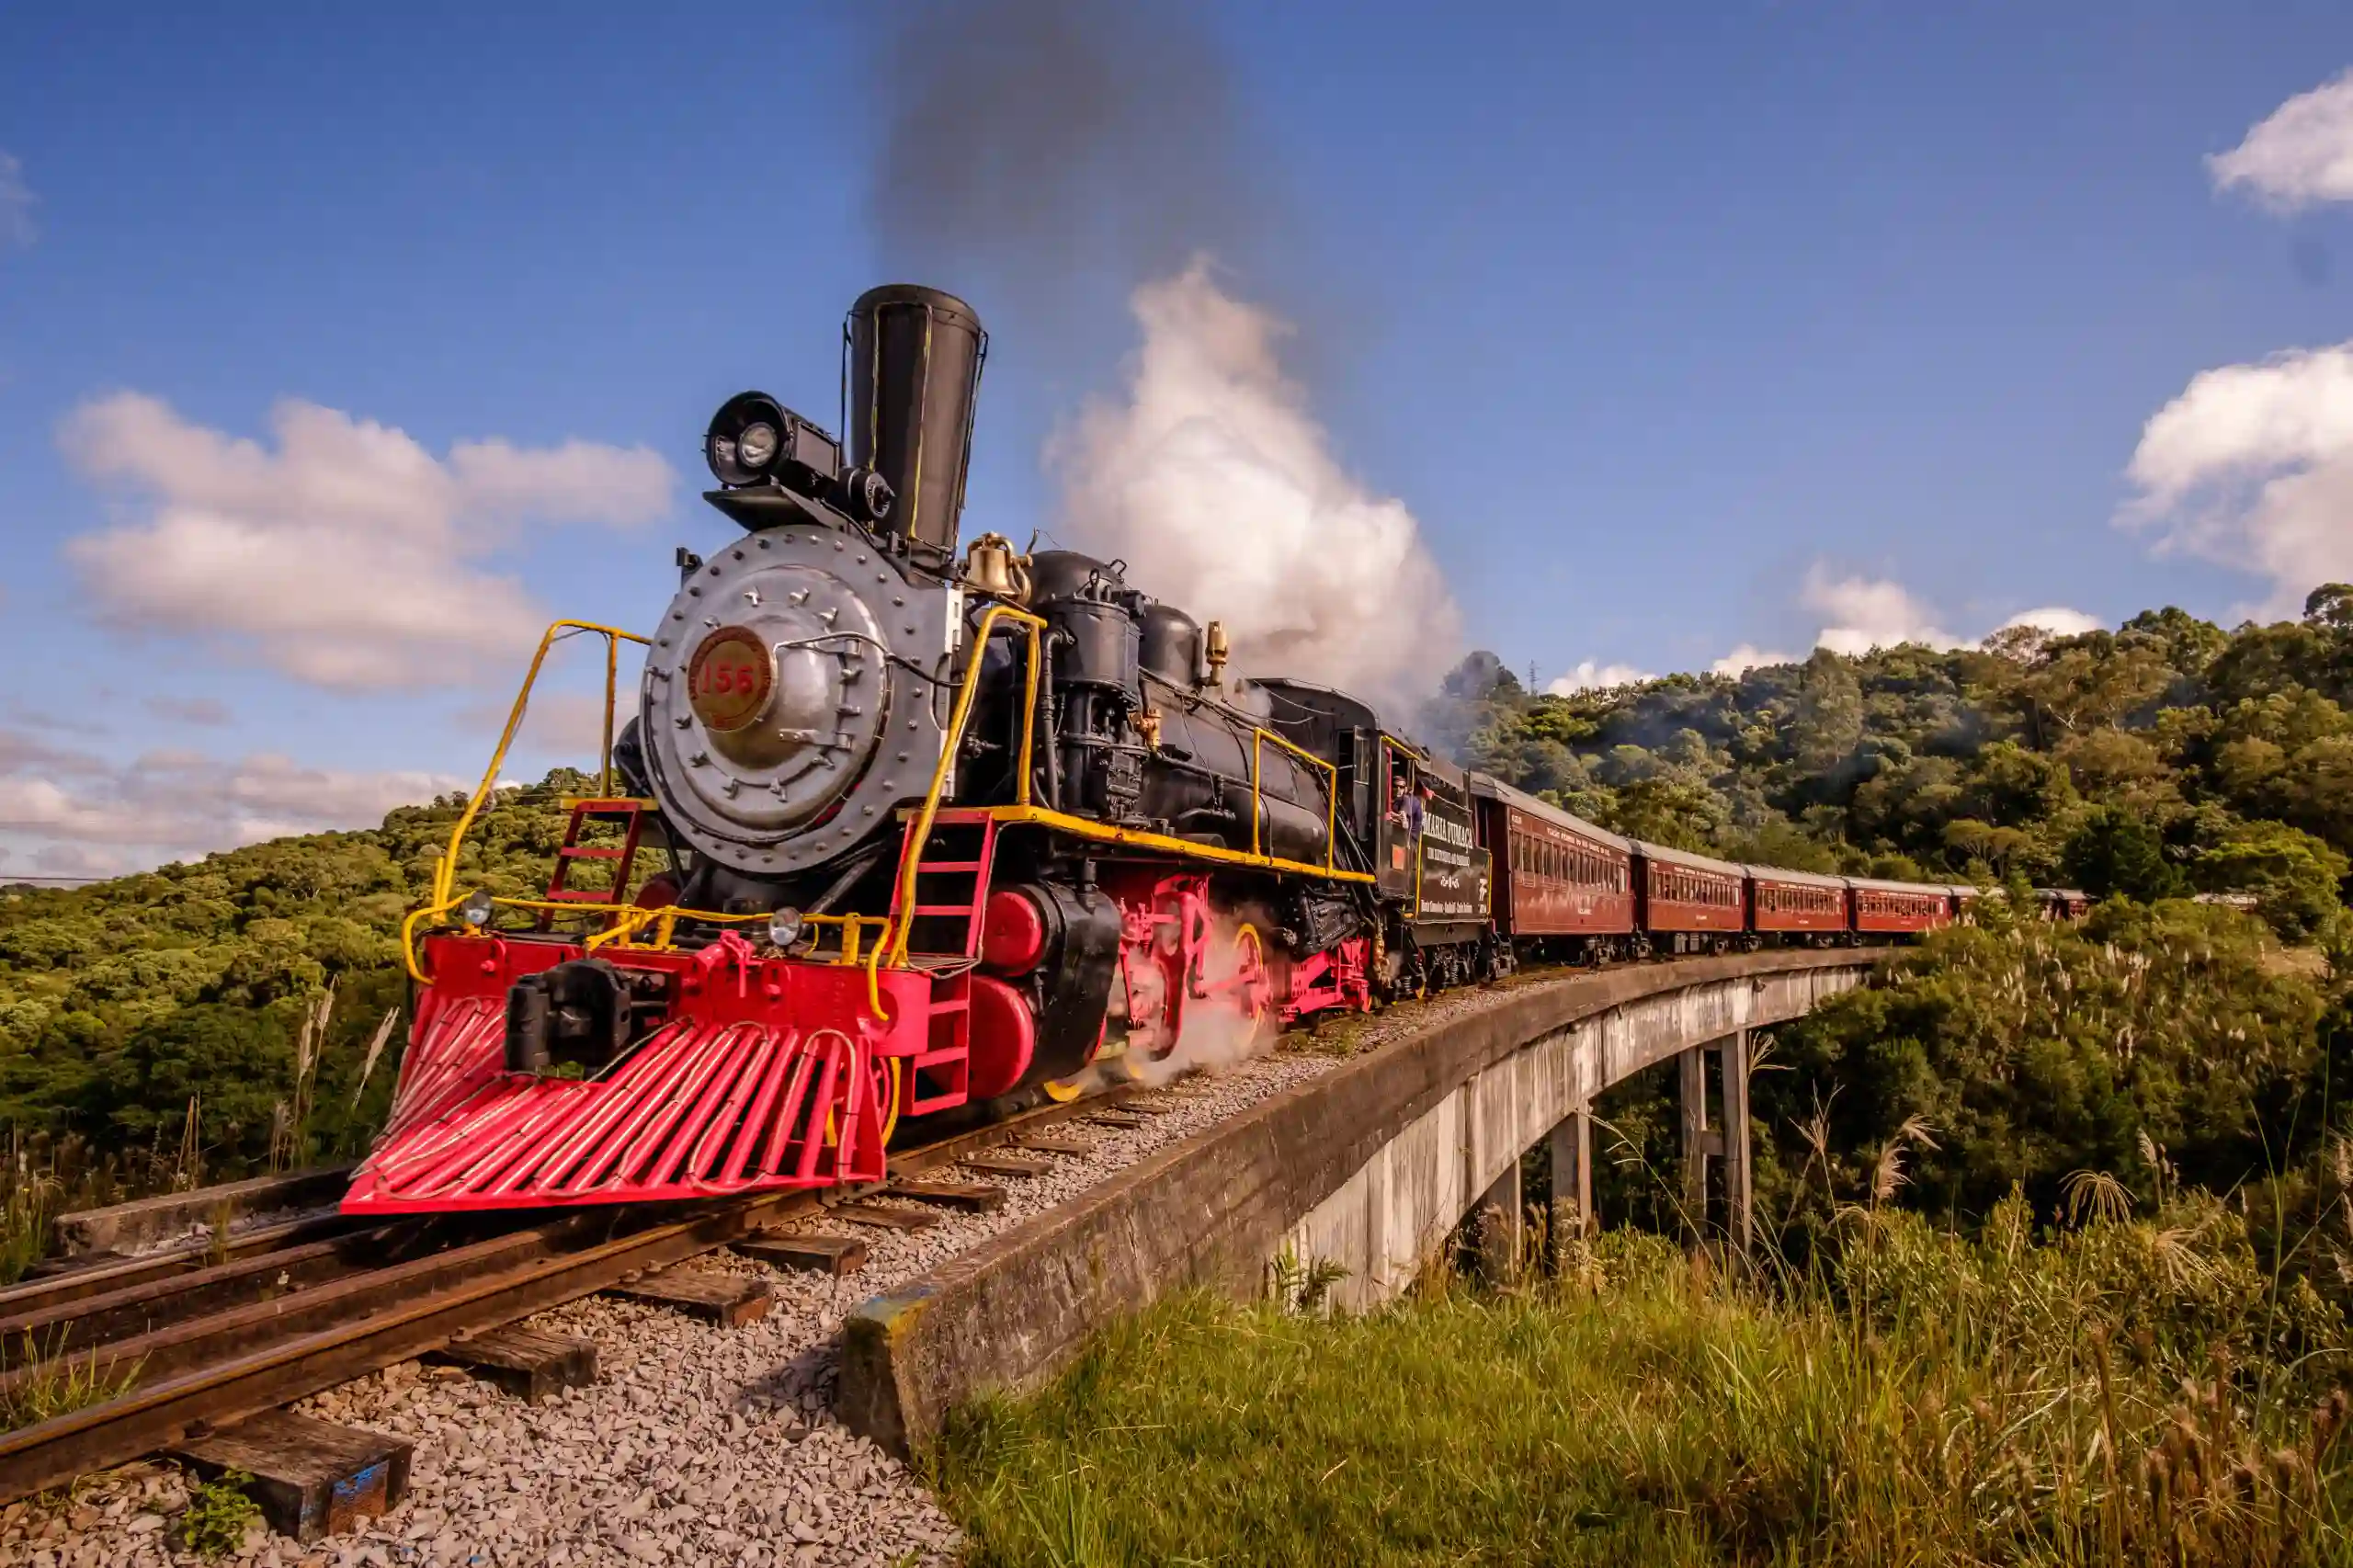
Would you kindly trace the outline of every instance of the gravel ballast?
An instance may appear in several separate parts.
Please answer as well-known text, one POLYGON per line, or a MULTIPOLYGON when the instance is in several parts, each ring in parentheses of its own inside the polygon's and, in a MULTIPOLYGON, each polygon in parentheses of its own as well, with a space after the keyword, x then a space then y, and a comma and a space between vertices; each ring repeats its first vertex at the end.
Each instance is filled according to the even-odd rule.
MULTIPOLYGON (((938 1226, 912 1232, 858 1227, 870 1253, 865 1268, 846 1278, 778 1270, 722 1250, 689 1266, 760 1275, 775 1290, 775 1310, 742 1329, 719 1329, 657 1307, 593 1297, 537 1315, 528 1327, 594 1339, 600 1359, 598 1382, 530 1407, 456 1369, 406 1362, 300 1403, 301 1413, 413 1438, 415 1448, 410 1491, 404 1504, 358 1532, 307 1548, 254 1528, 233 1560, 255 1564, 902 1564, 953 1562, 958 1530, 905 1468, 838 1424, 831 1412, 844 1314, 1175 1142, 1329 1070, 1338 1059, 1295 1035, 1276 1051, 1169 1085, 1157 1098, 1169 1108, 1129 1131, 1086 1124, 1066 1130, 1097 1141, 1087 1155, 1054 1155, 1050 1175, 1003 1180, 1008 1201, 996 1214, 945 1213, 938 1226)), ((174 1465, 145 1462, 86 1480, 67 1498, 34 1499, 0 1511, 0 1563, 66 1568, 195 1562, 173 1545, 189 1484, 174 1465)), ((1463 992, 1338 1025, 1352 1052, 1479 1005, 1481 992, 1463 992)), ((818 1218, 807 1229, 846 1229, 818 1218)))

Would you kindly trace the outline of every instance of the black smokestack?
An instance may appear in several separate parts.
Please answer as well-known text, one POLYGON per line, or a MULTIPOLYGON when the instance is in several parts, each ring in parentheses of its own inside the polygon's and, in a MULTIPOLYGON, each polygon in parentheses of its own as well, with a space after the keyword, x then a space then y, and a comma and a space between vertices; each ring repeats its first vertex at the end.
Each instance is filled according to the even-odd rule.
POLYGON ((973 308, 950 294, 915 285, 897 284, 870 290, 854 303, 845 325, 850 461, 881 474, 896 494, 889 526, 924 543, 951 551, 957 543, 986 335, 973 308))

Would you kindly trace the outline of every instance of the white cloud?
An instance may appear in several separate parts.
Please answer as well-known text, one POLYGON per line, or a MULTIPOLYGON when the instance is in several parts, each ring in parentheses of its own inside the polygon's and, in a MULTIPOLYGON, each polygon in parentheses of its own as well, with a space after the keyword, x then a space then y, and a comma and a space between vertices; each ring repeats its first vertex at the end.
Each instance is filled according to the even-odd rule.
MULTIPOLYGON (((1947 651, 1980 641, 1958 637, 1939 627, 1938 611, 1901 584, 1891 579, 1835 574, 1824 563, 1817 562, 1807 572, 1800 603, 1825 619, 1812 646, 1851 656, 1911 642, 1947 651)), ((2047 606, 2015 614, 1994 631, 2031 624, 2058 635, 2071 635, 2106 626, 2099 618, 2066 606, 2047 606)), ((1752 668, 1802 663, 1806 656, 1743 643, 1710 665, 1713 674, 1736 676, 1752 668)))
POLYGON ((102 773, 108 766, 95 755, 54 746, 21 730, 0 728, 0 775, 36 770, 47 773, 67 775, 102 773))
MULTIPOLYGON (((551 690, 544 674, 516 737, 515 750, 561 759, 565 765, 592 769, 602 743, 608 708, 602 692, 551 690)), ((469 733, 494 737, 501 733, 511 713, 511 698, 469 705, 454 715, 455 726, 469 733)), ((634 713, 635 696, 625 676, 612 718, 616 732, 634 713)))
POLYGON ((1221 291, 1202 260, 1179 275, 1139 287, 1131 302, 1143 335, 1121 399, 1094 401, 1048 445, 1047 460, 1062 480, 1068 540, 1130 562, 1133 583, 1204 620, 1222 619, 1233 641, 1235 674, 1287 675, 1348 687, 1370 698, 1418 690, 1450 660, 1461 637, 1458 610, 1404 503, 1374 494, 1340 467, 1300 387, 1284 376, 1276 349, 1285 324, 1221 291))
POLYGON ((2290 209, 2313 203, 2353 199, 2353 70, 2325 85, 2290 98, 2250 130, 2237 147, 2206 160, 2218 188, 2247 187, 2264 200, 2290 209))
POLYGON ((2126 472, 2139 493, 2120 518, 2129 527, 2160 531, 2160 544, 2270 578, 2270 592, 2256 611, 2274 616, 2296 614, 2308 590, 2322 582, 2353 577, 2353 342, 2200 371, 2181 393, 2148 419, 2126 472))
POLYGON ((1572 696, 1583 691, 1607 689, 1656 679, 1655 674, 1625 664, 1602 664, 1587 658, 1548 684, 1545 691, 1555 696, 1572 696))
POLYGON ((1912 642, 1941 649, 1958 645, 1959 640, 1935 624, 1933 611, 1901 585, 1891 580, 1834 575, 1819 562, 1808 573, 1801 600, 1806 607, 1826 618, 1816 637, 1815 645, 1842 654, 1863 654, 1874 649, 1912 642))
POLYGON ((1752 644, 1743 643, 1734 648, 1730 653, 1713 662, 1711 666, 1711 674, 1737 676, 1753 668, 1802 663, 1804 655, 1765 650, 1752 644))
POLYGON ((14 155, 0 151, 0 248, 30 246, 40 233, 31 214, 38 199, 24 178, 21 161, 14 155))
POLYGON ((51 844, 40 848, 32 856, 32 863, 43 875, 60 878, 102 878, 119 875, 142 869, 138 858, 115 850, 96 850, 82 845, 51 844))
POLYGON ((132 869, 290 834, 375 825, 389 809, 470 787, 468 780, 421 771, 365 772, 307 766, 276 754, 260 754, 230 760, 185 750, 153 750, 120 767, 81 753, 62 752, 18 732, 0 730, 0 831, 35 842, 37 864, 81 846, 104 858, 106 870, 132 869))
POLYGON ((188 422, 156 398, 127 392, 82 406, 60 431, 64 452, 90 477, 120 483, 139 497, 137 519, 70 540, 66 552, 108 619, 136 631, 188 633, 252 652, 278 670, 317 685, 351 690, 458 682, 528 649, 549 618, 524 587, 486 562, 523 519, 623 525, 653 519, 667 510, 673 473, 656 453, 573 441, 550 449, 518 449, 502 440, 458 443, 442 461, 401 430, 293 399, 272 410, 275 449, 188 422))
POLYGON ((2066 637, 2106 629, 2108 623, 2098 617, 2063 606, 2049 606, 2023 611, 2006 619, 1995 629, 1995 632, 2030 627, 2043 631, 2058 637, 2066 637))

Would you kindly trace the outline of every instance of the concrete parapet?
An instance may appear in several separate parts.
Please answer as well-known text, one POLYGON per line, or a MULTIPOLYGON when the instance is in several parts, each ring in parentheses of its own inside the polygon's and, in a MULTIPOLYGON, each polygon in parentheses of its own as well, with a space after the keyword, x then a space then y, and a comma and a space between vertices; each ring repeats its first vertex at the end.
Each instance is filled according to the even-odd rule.
POLYGON ((846 1424, 901 1455, 928 1445, 952 1405, 986 1391, 1017 1388, 1059 1368, 1106 1319, 1188 1287, 1256 1294, 1270 1260, 1288 1244, 1302 1261, 1333 1261, 1350 1270, 1331 1297, 1339 1305, 1364 1305, 1394 1294, 1512 1161, 1603 1087, 1699 1042, 1798 1016, 1823 997, 1859 983, 1879 950, 1766 953, 1629 967, 1503 990, 1479 1006, 1411 1032, 1130 1167, 1068 1203, 1023 1223, 910 1285, 867 1301, 847 1319, 838 1404, 846 1424))

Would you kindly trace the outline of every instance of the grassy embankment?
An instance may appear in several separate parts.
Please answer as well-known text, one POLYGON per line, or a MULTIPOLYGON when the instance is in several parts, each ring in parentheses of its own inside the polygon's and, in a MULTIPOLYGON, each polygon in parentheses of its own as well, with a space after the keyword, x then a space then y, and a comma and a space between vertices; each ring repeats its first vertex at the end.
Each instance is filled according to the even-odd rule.
POLYGON ((968 1413, 936 1459, 937 1481, 982 1564, 1231 1563, 2330 1563, 2352 1561, 2353 1467, 2343 1319, 2305 1287, 2281 1284, 2263 1267, 2235 1211, 2196 1196, 2143 1222, 2101 1218, 2037 1242, 2023 1203, 2006 1204, 1973 1242, 1899 1212, 1849 1210, 1844 1260, 1810 1278, 1733 1279, 1651 1236, 1619 1231, 1568 1258, 1563 1276, 1490 1290, 1443 1278, 1391 1310, 1337 1319, 1189 1297, 1119 1325, 1037 1397, 968 1413))

